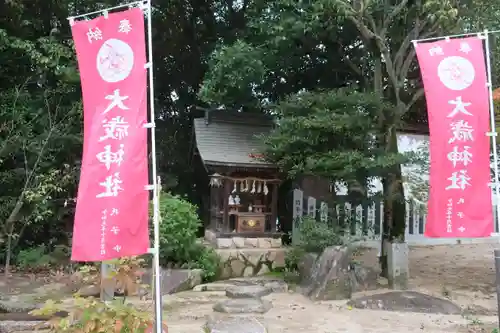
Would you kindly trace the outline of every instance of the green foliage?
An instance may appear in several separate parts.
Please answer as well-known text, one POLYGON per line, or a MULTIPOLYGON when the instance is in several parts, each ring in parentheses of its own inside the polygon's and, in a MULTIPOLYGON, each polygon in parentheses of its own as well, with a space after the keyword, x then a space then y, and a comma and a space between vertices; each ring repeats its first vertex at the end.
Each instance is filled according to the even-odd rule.
POLYGON ((53 263, 53 259, 47 252, 46 246, 42 244, 34 248, 24 249, 26 250, 21 250, 17 256, 16 261, 18 267, 23 270, 38 268, 46 268, 53 263))
POLYGON ((94 333, 107 332, 130 333, 134 332, 143 333, 152 325, 152 316, 150 311, 141 311, 132 306, 125 304, 119 300, 106 303, 94 298, 83 298, 75 297, 74 302, 74 308, 69 311, 71 314, 63 318, 55 316, 56 313, 68 311, 68 305, 52 301, 47 301, 42 309, 31 312, 35 315, 54 316, 50 322, 50 332, 57 333, 94 333))
POLYGON ((64 266, 68 264, 70 255, 70 250, 67 246, 61 245, 55 246, 52 251, 44 244, 23 249, 14 257, 17 268, 26 271, 45 270, 59 266, 64 266))
POLYGON ((346 245, 346 239, 344 230, 332 223, 328 222, 318 221, 309 217, 303 217, 298 225, 298 233, 300 236, 296 245, 296 247, 300 249, 300 251, 310 253, 322 253, 325 248, 332 246, 339 246, 346 245))
POLYGON ((407 179, 405 179, 406 184, 411 197, 406 199, 411 199, 415 202, 420 203, 422 208, 426 208, 428 199, 429 189, 430 156, 429 155, 429 141, 421 144, 411 157, 411 165, 407 166, 407 179))
MULTIPOLYGON (((41 309, 32 311, 32 314, 53 317, 49 322, 51 333, 91 333, 112 332, 123 333, 144 332, 152 326, 152 315, 150 311, 139 310, 135 307, 125 303, 122 299, 116 299, 111 302, 105 302, 92 298, 82 298, 75 294, 72 305, 48 300, 41 309), (69 312, 68 317, 61 317, 57 316, 57 312, 69 312)), ((109 262, 117 268, 105 281, 101 281, 99 269, 92 265, 81 266, 77 276, 82 282, 98 284, 105 288, 107 283, 113 283, 113 287, 122 291, 126 295, 136 295, 139 288, 139 277, 142 273, 143 259, 136 257, 126 257, 109 262)))
POLYGON ((355 191, 366 197, 368 193, 368 180, 372 177, 383 177, 390 168, 406 161, 405 155, 386 152, 382 143, 385 135, 385 115, 391 110, 392 106, 383 102, 375 95, 345 90, 335 90, 322 92, 305 92, 296 94, 277 104, 273 109, 279 118, 279 123, 269 136, 264 137, 265 146, 264 153, 265 157, 293 177, 304 175, 320 176, 333 182, 345 182, 351 191, 355 191))
POLYGON ((195 243, 191 248, 189 252, 189 256, 190 260, 182 265, 183 268, 198 269, 202 269, 203 273, 202 277, 204 281, 212 281, 216 280, 219 276, 220 271, 221 267, 221 263, 220 258, 214 249, 206 247, 203 244, 195 243))
POLYGON ((204 279, 212 279, 216 277, 219 267, 219 259, 215 252, 198 243, 197 238, 197 233, 201 223, 198 217, 196 207, 187 201, 178 196, 162 193, 160 200, 160 214, 161 218, 160 229, 160 259, 162 265, 186 268, 199 268, 204 270, 204 279))
POLYGON ((160 200, 160 214, 161 218, 160 227, 160 245, 161 249, 160 256, 163 264, 184 262, 188 261, 190 252, 196 240, 196 235, 201 223, 197 214, 197 208, 187 201, 177 196, 162 193, 160 200))
POLYGON ((294 246, 287 251, 285 258, 285 270, 288 272, 294 272, 298 271, 300 261, 305 253, 306 253, 302 247, 298 246, 294 246))
POLYGON ((253 90, 256 84, 262 83, 264 79, 266 70, 262 58, 263 56, 262 51, 242 41, 237 41, 234 45, 220 47, 212 56, 209 65, 211 69, 210 75, 206 77, 200 90, 199 95, 202 100, 208 103, 218 105, 224 105, 228 107, 238 107, 242 105, 249 107, 254 107, 258 105, 258 101, 253 96, 253 90), (241 70, 246 74, 241 77, 241 70), (226 99, 230 96, 231 100, 226 99))

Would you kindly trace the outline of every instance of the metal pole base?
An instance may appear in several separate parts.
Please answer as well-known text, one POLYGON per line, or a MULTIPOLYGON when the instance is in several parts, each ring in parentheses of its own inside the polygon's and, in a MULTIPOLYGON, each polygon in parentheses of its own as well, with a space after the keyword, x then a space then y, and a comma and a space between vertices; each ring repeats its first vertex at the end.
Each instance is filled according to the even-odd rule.
POLYGON ((499 330, 500 328, 500 249, 495 249, 494 252, 495 265, 496 281, 497 302, 498 309, 499 325, 499 330))

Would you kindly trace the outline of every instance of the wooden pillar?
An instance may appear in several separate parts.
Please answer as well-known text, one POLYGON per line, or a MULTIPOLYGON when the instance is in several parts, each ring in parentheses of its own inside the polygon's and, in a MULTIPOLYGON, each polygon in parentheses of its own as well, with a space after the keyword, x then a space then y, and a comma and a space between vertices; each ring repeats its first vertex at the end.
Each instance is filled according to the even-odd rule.
POLYGON ((227 232, 229 229, 229 199, 231 188, 231 184, 230 180, 226 179, 224 181, 224 185, 223 208, 223 232, 227 232))
POLYGON ((276 230, 276 226, 278 198, 278 186, 280 186, 276 183, 272 185, 271 212, 271 232, 275 232, 276 230))

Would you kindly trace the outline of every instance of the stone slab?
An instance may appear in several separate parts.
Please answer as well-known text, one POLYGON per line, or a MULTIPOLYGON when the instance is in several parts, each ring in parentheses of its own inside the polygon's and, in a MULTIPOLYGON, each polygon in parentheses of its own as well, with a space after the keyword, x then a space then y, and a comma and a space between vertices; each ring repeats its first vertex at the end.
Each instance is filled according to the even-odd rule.
POLYGON ((236 286, 253 286, 255 285, 262 286, 269 289, 273 292, 279 293, 288 291, 288 284, 282 280, 274 277, 266 276, 260 277, 237 278, 216 282, 198 285, 193 288, 193 291, 199 291, 197 292, 208 291, 225 291, 229 288, 236 286))
POLYGON ((40 330, 49 328, 48 323, 39 321, 0 321, 0 333, 23 332, 37 332, 40 330))
MULTIPOLYGON (((202 283, 202 270, 196 269, 162 269, 161 276, 161 285, 162 295, 165 295, 174 293, 194 289, 192 288, 202 283)), ((142 283, 144 284, 151 285, 152 279, 151 269, 145 271, 142 277, 142 283)))
POLYGON ((402 242, 400 243, 396 242, 394 243, 390 243, 385 245, 387 250, 388 274, 389 287, 395 289, 399 289, 404 290, 408 288, 409 270, 409 247, 407 243, 402 242))
POLYGON ((266 333, 267 331, 266 327, 258 320, 252 317, 230 317, 218 320, 214 319, 209 319, 205 326, 206 330, 210 333, 266 333))
POLYGON ((262 314, 268 312, 272 307, 271 302, 264 300, 253 298, 249 298, 247 299, 233 299, 225 300, 214 305, 212 309, 216 312, 236 314, 253 313, 258 313, 262 314))
POLYGON ((40 307, 41 306, 40 304, 30 303, 23 301, 5 300, 1 300, 0 303, 0 313, 27 313, 40 307))
POLYGON ((267 295, 271 294, 272 290, 263 286, 257 285, 252 285, 248 286, 233 286, 226 289, 226 296, 233 299, 238 298, 260 298, 267 295))
POLYGON ((362 309, 381 310, 405 312, 430 313, 453 315, 459 315, 463 313, 461 307, 448 300, 412 291, 392 291, 389 292, 356 298, 351 300, 348 304, 356 308, 362 309))

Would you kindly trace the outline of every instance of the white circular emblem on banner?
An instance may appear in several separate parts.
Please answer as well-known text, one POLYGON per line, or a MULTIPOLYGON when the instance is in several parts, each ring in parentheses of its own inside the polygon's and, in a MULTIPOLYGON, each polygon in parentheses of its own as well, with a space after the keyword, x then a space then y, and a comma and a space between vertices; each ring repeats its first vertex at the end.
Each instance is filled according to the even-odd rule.
POLYGON ((444 58, 439 64, 438 67, 438 75, 442 83, 448 88, 456 91, 463 90, 467 88, 473 83, 475 76, 475 71, 474 67, 471 62, 467 59, 459 56, 452 56, 444 58))
POLYGON ((116 39, 108 39, 100 48, 97 55, 97 69, 102 79, 107 82, 113 83, 121 81, 127 78, 131 73, 134 63, 134 54, 132 48, 124 41, 116 39))

